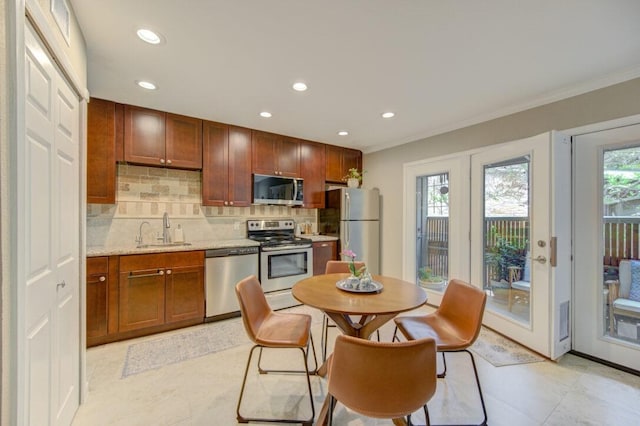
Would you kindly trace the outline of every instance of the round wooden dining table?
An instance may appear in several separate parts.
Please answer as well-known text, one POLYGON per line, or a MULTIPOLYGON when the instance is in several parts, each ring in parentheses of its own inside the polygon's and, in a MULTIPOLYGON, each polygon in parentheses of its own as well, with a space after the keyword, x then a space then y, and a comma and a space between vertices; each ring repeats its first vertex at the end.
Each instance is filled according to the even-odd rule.
MULTIPOLYGON (((349 273, 317 275, 297 282, 292 289, 292 296, 303 304, 320 309, 332 319, 344 334, 363 338, 367 338, 376 330, 402 312, 409 311, 419 307, 427 301, 427 293, 416 284, 395 278, 379 275, 373 275, 373 280, 383 285, 381 292, 359 293, 342 290, 337 287, 337 282, 349 277, 349 273)), ((327 424, 330 398, 328 394, 317 418, 316 424, 322 426, 327 424)), ((328 362, 316 371, 319 376, 326 376, 328 362)), ((393 419, 394 425, 407 425, 404 418, 393 419)))
POLYGON ((347 278, 349 273, 317 275, 297 282, 292 289, 292 296, 305 305, 311 306, 323 311, 332 319, 341 330, 345 334, 366 339, 377 329, 402 312, 413 310, 424 304, 428 298, 426 292, 416 284, 395 278, 379 275, 373 275, 373 280, 383 285, 380 293, 363 293, 346 291, 338 288, 336 283, 341 280, 347 278))

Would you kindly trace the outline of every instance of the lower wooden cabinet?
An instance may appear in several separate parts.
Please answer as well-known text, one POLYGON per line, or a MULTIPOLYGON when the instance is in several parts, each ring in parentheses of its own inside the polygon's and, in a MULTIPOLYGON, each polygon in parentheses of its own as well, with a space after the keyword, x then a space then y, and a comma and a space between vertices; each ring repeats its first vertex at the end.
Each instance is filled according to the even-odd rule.
POLYGON ((119 299, 119 332, 123 332, 171 324, 189 320, 204 321, 204 251, 182 252, 120 256, 119 299))
POLYGON ((326 266, 327 261, 332 260, 338 260, 337 245, 337 241, 325 241, 323 242, 313 242, 313 274, 316 275, 324 274, 326 266))
POLYGON ((118 256, 87 258, 86 266, 86 325, 87 347, 105 343, 109 340, 109 336, 117 331, 117 287, 118 256))
POLYGON ((204 282, 204 251, 193 251, 191 252, 179 252, 87 258, 87 284, 86 288, 87 302, 87 347, 192 325, 204 322, 205 311, 204 282))

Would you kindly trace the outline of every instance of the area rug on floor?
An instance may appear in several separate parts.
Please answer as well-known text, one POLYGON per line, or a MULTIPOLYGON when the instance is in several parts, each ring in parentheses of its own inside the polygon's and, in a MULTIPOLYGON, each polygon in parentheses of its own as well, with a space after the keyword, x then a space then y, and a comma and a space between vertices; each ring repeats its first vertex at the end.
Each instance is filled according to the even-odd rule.
MULTIPOLYGON (((122 373, 123 378, 150 370, 232 348, 241 344, 250 343, 243 326, 241 318, 230 319, 189 328, 166 337, 131 344, 128 348, 122 373)), ((288 312, 306 313, 314 316, 314 322, 319 322, 322 318, 318 310, 302 306, 287 309, 288 312)))
POLYGON ((482 357, 496 367, 519 364, 538 362, 544 361, 544 358, 530 351, 517 343, 483 327, 481 330, 479 337, 470 349, 476 354, 482 357))

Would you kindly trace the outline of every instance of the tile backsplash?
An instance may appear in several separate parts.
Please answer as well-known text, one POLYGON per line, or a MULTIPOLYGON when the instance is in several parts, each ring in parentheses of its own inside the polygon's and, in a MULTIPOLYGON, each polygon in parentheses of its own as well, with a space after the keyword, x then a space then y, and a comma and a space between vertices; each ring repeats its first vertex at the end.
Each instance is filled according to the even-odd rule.
POLYGON ((173 224, 181 224, 184 231, 185 239, 193 241, 216 239, 233 239, 246 237, 246 220, 262 218, 292 218, 297 222, 310 222, 315 229, 317 221, 317 210, 311 209, 258 205, 247 207, 213 207, 201 205, 201 172, 118 164, 117 173, 116 205, 87 204, 87 245, 104 247, 117 246, 135 246, 135 239, 142 221, 147 221, 152 226, 144 228, 151 236, 161 230, 162 216, 167 211, 173 224))

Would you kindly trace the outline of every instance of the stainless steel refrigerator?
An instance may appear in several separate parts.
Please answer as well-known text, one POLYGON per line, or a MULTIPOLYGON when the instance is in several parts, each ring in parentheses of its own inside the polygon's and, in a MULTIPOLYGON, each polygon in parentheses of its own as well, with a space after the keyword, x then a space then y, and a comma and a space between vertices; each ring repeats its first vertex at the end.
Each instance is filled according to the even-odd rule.
MULTIPOLYGON (((380 198, 378 189, 371 190, 355 188, 339 188, 326 191, 326 207, 319 210, 319 230, 322 234, 335 236, 339 238, 339 252, 348 248, 356 254, 356 260, 365 262, 368 270, 373 274, 378 274, 380 267, 380 198)), ((342 260, 350 260, 348 257, 342 260)))

